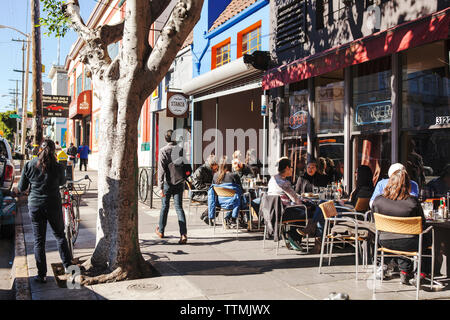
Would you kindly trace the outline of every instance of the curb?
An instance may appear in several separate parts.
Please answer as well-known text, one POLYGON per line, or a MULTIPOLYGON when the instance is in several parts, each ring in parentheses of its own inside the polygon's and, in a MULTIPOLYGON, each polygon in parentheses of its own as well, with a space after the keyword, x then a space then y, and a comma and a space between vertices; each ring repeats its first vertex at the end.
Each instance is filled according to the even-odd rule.
POLYGON ((15 295, 16 300, 32 300, 29 279, 25 239, 23 224, 23 219, 22 215, 24 206, 26 209, 26 197, 20 197, 17 203, 16 223, 15 228, 15 255, 13 265, 13 272, 15 295))

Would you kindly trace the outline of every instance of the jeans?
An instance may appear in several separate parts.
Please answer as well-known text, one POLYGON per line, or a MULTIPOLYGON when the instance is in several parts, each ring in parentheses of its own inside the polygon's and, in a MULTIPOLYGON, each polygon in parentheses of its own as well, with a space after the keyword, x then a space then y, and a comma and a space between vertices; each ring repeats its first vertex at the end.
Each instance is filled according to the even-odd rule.
POLYGON ((34 253, 39 276, 45 277, 47 272, 47 268, 45 248, 47 224, 48 221, 52 229, 57 242, 57 245, 61 259, 65 268, 69 267, 72 263, 71 262, 72 258, 69 249, 67 240, 65 236, 62 209, 61 204, 58 206, 47 205, 43 207, 29 207, 29 212, 31 216, 33 231, 35 240, 34 243, 34 253))
POLYGON ((80 172, 82 169, 83 164, 85 168, 85 171, 87 171, 87 169, 88 159, 81 159, 80 157, 80 172))
MULTIPOLYGON (((386 240, 379 240, 380 245, 387 248, 394 250, 407 251, 418 251, 419 237, 417 236, 413 238, 409 238, 386 240)), ((396 257, 400 270, 409 273, 413 271, 413 262, 408 259, 400 257, 396 257)), ((431 273, 431 257, 422 257, 421 272, 427 274, 431 273)), ((431 238, 429 234, 425 234, 423 237, 422 246, 422 254, 431 254, 431 250, 426 248, 431 245, 431 238)), ((387 264, 391 258, 385 258, 385 263, 387 264)))
POLYGON ((180 232, 181 235, 186 235, 187 233, 185 213, 182 207, 182 200, 184 188, 184 184, 182 183, 175 185, 170 185, 164 181, 163 190, 165 197, 162 198, 162 207, 160 212, 159 229, 160 233, 164 233, 164 230, 167 223, 167 217, 169 209, 171 196, 173 196, 176 212, 178 216, 178 220, 180 232))

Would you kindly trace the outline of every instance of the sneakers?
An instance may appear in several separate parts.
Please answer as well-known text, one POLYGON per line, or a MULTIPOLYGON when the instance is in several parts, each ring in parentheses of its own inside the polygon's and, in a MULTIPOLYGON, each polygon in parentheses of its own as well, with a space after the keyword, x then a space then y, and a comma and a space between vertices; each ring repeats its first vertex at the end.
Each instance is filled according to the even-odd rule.
MULTIPOLYGON (((431 282, 427 279, 427 275, 424 273, 420 273, 420 283, 421 285, 431 282)), ((417 273, 415 273, 411 281, 411 284, 415 287, 417 287, 417 273)))
POLYGON ((400 279, 402 284, 406 285, 410 285, 410 281, 413 277, 414 279, 414 274, 411 272, 408 273, 402 270, 400 273, 400 279))
POLYGON ((35 282, 42 283, 46 283, 47 281, 45 276, 41 276, 37 275, 33 278, 35 282))

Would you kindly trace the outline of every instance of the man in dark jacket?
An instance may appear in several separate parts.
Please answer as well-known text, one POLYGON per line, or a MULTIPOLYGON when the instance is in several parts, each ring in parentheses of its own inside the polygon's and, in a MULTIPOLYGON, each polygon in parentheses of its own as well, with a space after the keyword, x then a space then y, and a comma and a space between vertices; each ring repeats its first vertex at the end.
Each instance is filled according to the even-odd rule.
POLYGON ((71 142, 69 147, 67 151, 67 155, 68 155, 70 160, 76 165, 76 162, 78 150, 77 149, 72 142, 71 142))
POLYGON ((207 159, 204 164, 197 169, 189 179, 192 185, 192 188, 196 190, 205 190, 200 192, 193 192, 191 195, 191 199, 198 202, 207 202, 207 193, 208 189, 212 182, 213 178, 215 172, 217 172, 218 166, 216 159, 214 155, 210 155, 207 159))
POLYGON ((165 139, 168 144, 159 150, 158 172, 158 185, 160 189, 160 194, 162 198, 162 206, 160 214, 159 226, 156 229, 156 233, 160 238, 164 238, 164 231, 167 221, 167 217, 169 209, 171 196, 173 195, 176 212, 178 216, 179 225, 181 237, 180 238, 179 244, 185 244, 187 241, 187 231, 185 214, 182 207, 182 199, 184 188, 184 181, 177 184, 172 184, 169 165, 179 157, 181 156, 183 149, 178 146, 173 136, 173 130, 168 130, 165 136, 165 139))
MULTIPOLYGON (((218 169, 218 166, 216 158, 214 155, 210 155, 207 159, 204 164, 197 169, 190 178, 193 189, 198 190, 205 190, 200 192, 193 192, 191 195, 191 199, 198 202, 207 203, 208 199, 208 194, 207 194, 209 186, 212 184, 214 173, 216 173, 218 169)), ((207 224, 209 224, 208 213, 208 208, 201 214, 200 219, 202 220, 207 224)))

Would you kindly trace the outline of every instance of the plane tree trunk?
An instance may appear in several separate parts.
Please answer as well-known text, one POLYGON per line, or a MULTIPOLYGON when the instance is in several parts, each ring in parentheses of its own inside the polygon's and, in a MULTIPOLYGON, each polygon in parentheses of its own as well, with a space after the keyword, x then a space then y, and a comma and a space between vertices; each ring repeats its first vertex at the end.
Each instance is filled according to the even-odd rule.
POLYGON ((70 19, 72 26, 86 43, 81 54, 81 60, 91 73, 95 90, 100 100, 99 159, 98 182, 98 208, 96 246, 93 254, 84 265, 87 271, 82 283, 91 284, 152 276, 153 268, 145 260, 140 251, 138 231, 138 136, 137 127, 142 106, 147 98, 164 77, 184 41, 200 17, 203 0, 179 0, 175 6, 169 19, 162 31, 153 49, 148 43, 148 33, 151 25, 167 7, 170 1, 158 0, 126 0, 126 13, 124 21, 114 25, 107 25, 92 29, 85 25, 79 14, 78 0, 69 0, 63 7, 64 14, 70 19), (119 40, 123 40, 118 56, 112 61, 108 55, 106 46, 119 40))

